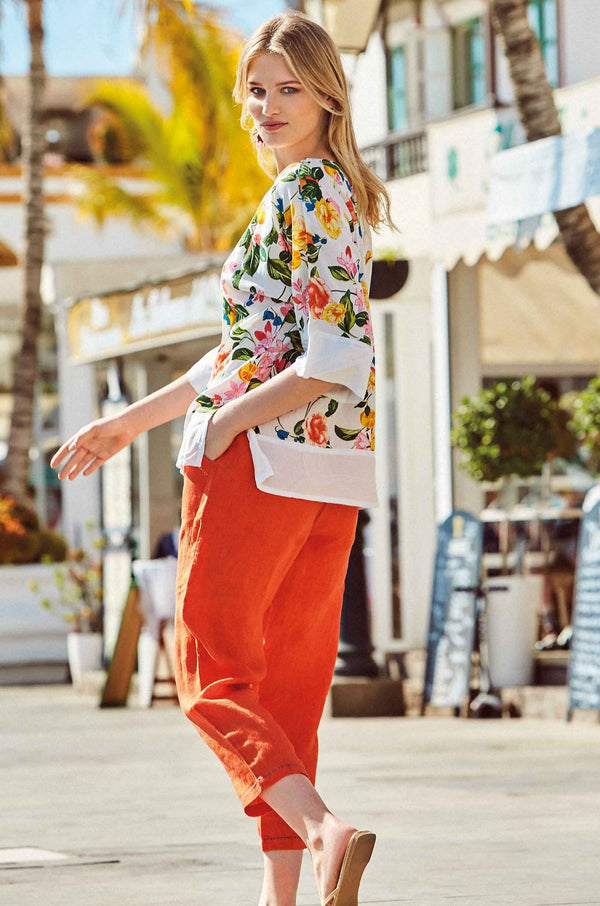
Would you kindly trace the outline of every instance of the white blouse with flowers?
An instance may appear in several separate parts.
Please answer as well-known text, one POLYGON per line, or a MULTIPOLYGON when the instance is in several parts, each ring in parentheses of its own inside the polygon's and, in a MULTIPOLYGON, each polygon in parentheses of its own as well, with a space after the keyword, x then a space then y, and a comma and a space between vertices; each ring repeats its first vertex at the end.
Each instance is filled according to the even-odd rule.
POLYGON ((221 344, 187 371, 187 378, 199 394, 188 410, 177 465, 183 473, 185 465, 201 466, 208 423, 215 410, 291 366, 301 377, 321 379, 335 384, 328 392, 303 406, 247 431, 258 488, 268 493, 365 507, 376 504, 374 437, 375 362, 368 299, 371 270, 371 240, 368 226, 360 224, 350 182, 337 164, 321 158, 308 158, 280 174, 262 199, 248 227, 223 266, 221 279, 224 319, 221 344))

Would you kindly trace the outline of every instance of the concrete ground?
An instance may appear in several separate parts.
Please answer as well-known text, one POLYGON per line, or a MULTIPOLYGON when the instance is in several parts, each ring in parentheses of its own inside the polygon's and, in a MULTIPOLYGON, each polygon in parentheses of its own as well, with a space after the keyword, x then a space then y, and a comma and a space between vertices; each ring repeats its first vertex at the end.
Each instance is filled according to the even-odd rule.
MULTIPOLYGON (((254 821, 244 816, 224 772, 176 706, 160 704, 150 709, 97 709, 95 697, 78 693, 69 686, 0 687, 0 904, 10 906, 256 906, 261 882, 261 862, 254 821), (52 861, 39 850, 61 854, 52 861)), ((325 719, 322 725, 319 788, 330 808, 348 821, 377 831, 378 843, 362 884, 361 904, 431 906, 513 906, 600 906, 600 727, 589 714, 576 714, 571 725, 562 720, 509 719, 484 721, 434 717, 418 718, 325 719)), ((298 906, 318 904, 309 861, 306 855, 298 906)))

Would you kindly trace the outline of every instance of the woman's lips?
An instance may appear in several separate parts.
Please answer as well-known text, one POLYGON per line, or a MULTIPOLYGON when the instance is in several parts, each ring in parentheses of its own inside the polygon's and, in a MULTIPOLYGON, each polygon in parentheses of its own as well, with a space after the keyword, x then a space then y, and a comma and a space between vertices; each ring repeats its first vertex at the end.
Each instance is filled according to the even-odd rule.
POLYGON ((286 123, 263 123, 262 128, 269 132, 276 131, 280 128, 286 125, 286 123))

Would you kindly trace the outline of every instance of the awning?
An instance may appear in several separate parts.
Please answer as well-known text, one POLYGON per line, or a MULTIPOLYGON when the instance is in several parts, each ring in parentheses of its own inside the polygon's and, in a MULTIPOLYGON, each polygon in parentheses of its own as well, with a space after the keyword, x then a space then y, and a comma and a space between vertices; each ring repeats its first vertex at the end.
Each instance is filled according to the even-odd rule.
POLYGON ((365 50, 371 34, 374 28, 381 5, 381 0, 323 0, 323 13, 324 25, 341 53, 359 54, 365 50))
POLYGON ((588 375, 596 373, 600 364, 600 300, 569 259, 562 245, 557 243, 542 253, 533 247, 522 254, 510 248, 496 263, 483 258, 478 267, 480 330, 480 355, 483 374, 492 377, 526 370, 539 375, 550 374, 588 375))

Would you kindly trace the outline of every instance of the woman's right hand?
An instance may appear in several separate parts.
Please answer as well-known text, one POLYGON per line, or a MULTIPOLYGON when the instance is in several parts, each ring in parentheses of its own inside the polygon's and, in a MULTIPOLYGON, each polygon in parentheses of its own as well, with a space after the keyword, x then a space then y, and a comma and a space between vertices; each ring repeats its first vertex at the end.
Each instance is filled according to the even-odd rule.
POLYGON ((66 441, 62 445, 53 456, 50 463, 52 468, 60 467, 58 478, 72 480, 82 472, 86 476, 91 474, 113 456, 129 444, 136 435, 122 414, 98 419, 84 426, 66 441))

